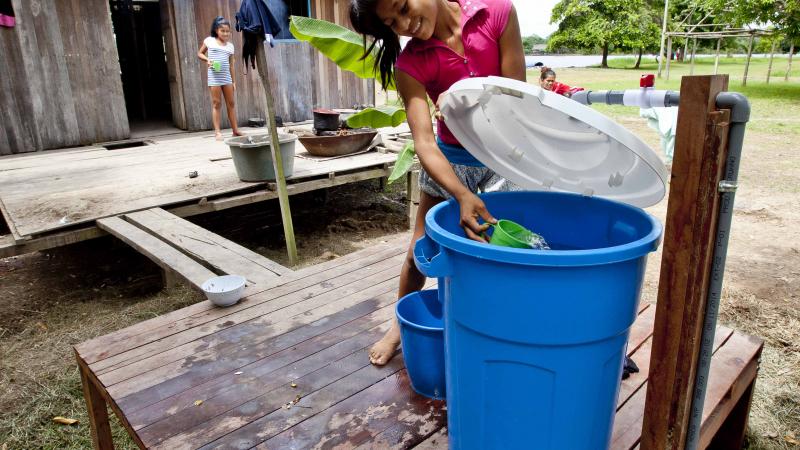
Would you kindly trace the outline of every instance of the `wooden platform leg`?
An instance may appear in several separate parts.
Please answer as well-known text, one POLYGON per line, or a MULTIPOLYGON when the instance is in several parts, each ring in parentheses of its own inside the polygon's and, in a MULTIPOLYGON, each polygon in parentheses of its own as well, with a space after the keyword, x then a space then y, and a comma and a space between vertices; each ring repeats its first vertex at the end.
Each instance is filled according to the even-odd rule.
POLYGON ((180 282, 178 278, 176 277, 175 273, 169 270, 161 269, 163 284, 163 289, 168 291, 174 289, 180 282))
POLYGON ((754 378, 747 390, 744 392, 735 406, 721 426, 707 448, 709 450, 739 450, 743 447, 754 389, 756 379, 754 378))
POLYGON ((87 406, 92 436, 93 446, 95 450, 113 450, 114 448, 109 420, 107 404, 97 388, 89 378, 85 368, 79 366, 80 370, 84 396, 87 406))

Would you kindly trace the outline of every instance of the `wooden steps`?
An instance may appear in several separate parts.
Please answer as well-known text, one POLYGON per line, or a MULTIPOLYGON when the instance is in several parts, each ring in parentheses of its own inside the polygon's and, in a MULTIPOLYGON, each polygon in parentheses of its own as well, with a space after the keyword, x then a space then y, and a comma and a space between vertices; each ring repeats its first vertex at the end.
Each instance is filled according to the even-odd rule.
POLYGON ((168 280, 173 274, 198 289, 205 280, 219 274, 234 274, 241 275, 248 279, 251 291, 256 288, 292 271, 244 247, 191 223, 160 208, 154 208, 146 210, 97 220, 98 227, 122 240, 149 258, 164 270, 168 280))

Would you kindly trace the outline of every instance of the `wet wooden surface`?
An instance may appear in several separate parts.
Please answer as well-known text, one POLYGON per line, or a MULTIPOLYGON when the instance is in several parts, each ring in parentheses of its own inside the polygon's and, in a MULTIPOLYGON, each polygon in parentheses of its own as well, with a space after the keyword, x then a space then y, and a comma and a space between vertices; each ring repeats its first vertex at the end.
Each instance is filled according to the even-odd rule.
MULTIPOLYGON (((445 402, 421 397, 411 389, 401 353, 383 368, 368 364, 367 350, 388 328, 393 315, 399 273, 409 239, 405 236, 335 260, 282 276, 231 308, 213 308, 206 301, 76 346, 76 354, 89 382, 95 385, 142 447, 170 449, 207 448, 447 448, 445 402)), ((753 381, 762 342, 722 327, 717 332, 703 432, 707 443, 753 381)), ((641 431, 655 307, 643 304, 629 337, 628 352, 643 370, 622 381, 611 448, 628 449, 637 447, 641 431)))

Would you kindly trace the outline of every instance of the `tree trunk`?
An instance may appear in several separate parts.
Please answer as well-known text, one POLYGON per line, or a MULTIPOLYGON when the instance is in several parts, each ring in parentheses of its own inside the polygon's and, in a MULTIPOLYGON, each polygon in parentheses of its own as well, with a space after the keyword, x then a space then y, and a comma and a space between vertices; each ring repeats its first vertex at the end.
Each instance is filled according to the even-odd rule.
POLYGON ((607 60, 608 56, 609 49, 609 45, 610 44, 606 43, 603 46, 603 52, 602 57, 601 68, 608 68, 607 60))
POLYGON ((785 81, 788 81, 790 76, 792 62, 792 58, 794 51, 795 45, 794 47, 794 42, 792 42, 788 58, 788 63, 786 72, 785 77, 785 81))
POLYGON ((642 57, 643 52, 643 48, 641 48, 639 49, 638 58, 634 67, 634 69, 639 69, 642 57))

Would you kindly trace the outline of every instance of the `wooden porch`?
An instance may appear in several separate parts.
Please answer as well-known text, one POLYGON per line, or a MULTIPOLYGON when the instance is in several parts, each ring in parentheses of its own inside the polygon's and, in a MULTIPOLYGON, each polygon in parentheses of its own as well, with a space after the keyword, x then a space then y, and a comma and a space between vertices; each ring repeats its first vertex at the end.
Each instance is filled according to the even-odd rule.
MULTIPOLYGON (((75 349, 83 380, 97 448, 112 448, 106 404, 110 405, 140 448, 335 448, 447 448, 446 404, 417 395, 411 388, 400 353, 386 367, 377 368, 368 363, 367 349, 388 327, 394 311, 399 270, 406 253, 408 235, 390 241, 331 261, 280 276, 253 289, 242 302, 230 308, 216 308, 206 301, 78 345, 75 349)), ((718 326, 703 417, 700 448, 739 448, 743 437, 762 344, 762 340, 718 326)), ((656 305, 643 304, 630 334, 628 352, 642 370, 621 383, 611 447, 615 449, 637 449, 641 437, 656 305)))

